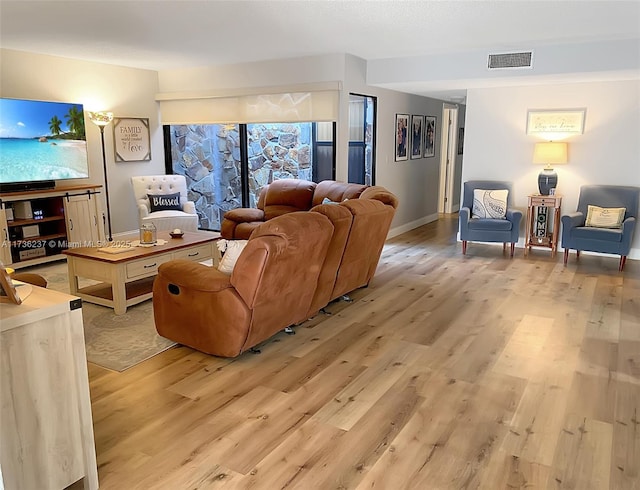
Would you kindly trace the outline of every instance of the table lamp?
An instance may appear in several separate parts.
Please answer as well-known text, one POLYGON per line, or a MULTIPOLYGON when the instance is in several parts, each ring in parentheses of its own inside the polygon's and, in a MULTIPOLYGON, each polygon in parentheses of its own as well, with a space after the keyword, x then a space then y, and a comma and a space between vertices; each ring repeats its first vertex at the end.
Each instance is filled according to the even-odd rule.
POLYGON ((535 144, 533 159, 533 164, 545 164, 545 168, 540 173, 538 177, 538 184, 540 195, 549 195, 551 189, 555 189, 557 186, 558 177, 551 164, 563 164, 567 163, 567 143, 561 142, 540 142, 535 144))

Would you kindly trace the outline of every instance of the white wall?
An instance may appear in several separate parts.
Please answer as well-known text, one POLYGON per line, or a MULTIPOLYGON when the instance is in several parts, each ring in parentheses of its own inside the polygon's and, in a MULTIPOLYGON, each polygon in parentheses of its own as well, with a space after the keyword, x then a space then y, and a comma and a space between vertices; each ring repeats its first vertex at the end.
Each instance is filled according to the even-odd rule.
MULTIPOLYGON (((525 134, 527 109, 547 109, 586 108, 585 134, 572 136, 566 139, 569 145, 569 161, 567 165, 554 167, 558 174, 558 193, 563 195, 562 212, 568 212, 576 210, 580 186, 584 184, 603 184, 640 186, 640 81, 630 81, 582 83, 478 89, 468 90, 462 181, 477 179, 501 179, 513 182, 514 204, 526 213, 527 195, 538 192, 536 178, 542 166, 532 164, 533 147, 538 138, 525 134)), ((629 258, 640 259, 640 226, 636 226, 634 240, 629 258)), ((525 242, 521 237, 520 246, 525 242)))
MULTIPOLYGON (((377 97, 378 107, 376 183, 386 187, 398 196, 400 204, 393 223, 391 235, 395 235, 436 219, 439 176, 440 144, 439 133, 442 129, 442 101, 369 86, 365 83, 366 63, 361 59, 348 55, 328 55, 306 58, 260 62, 247 64, 156 72, 2 49, 0 84, 3 97, 79 102, 84 104, 86 110, 110 110, 117 117, 144 117, 150 120, 152 160, 148 162, 115 163, 113 153, 113 134, 109 127, 105 131, 105 139, 113 234, 138 229, 137 219, 130 181, 132 175, 165 174, 162 129, 155 97, 157 93, 200 91, 228 88, 282 86, 322 82, 341 81, 343 85, 337 140, 337 180, 346 180, 348 155, 348 93, 352 92, 377 97), (395 162, 395 113, 437 115, 436 153, 435 157, 395 162)), ((87 119, 86 124, 91 176, 83 182, 103 184, 102 157, 99 130, 87 119)))
POLYGON ((263 87, 334 81, 342 79, 344 72, 344 61, 345 55, 335 54, 310 57, 305 57, 282 60, 275 60, 231 65, 165 70, 158 72, 160 92, 203 91, 217 89, 232 89, 252 87, 263 87))
POLYGON ((392 235, 398 234, 430 221, 437 219, 437 197, 438 193, 440 146, 439 137, 436 137, 436 157, 394 162, 395 140, 395 113, 437 115, 438 133, 441 129, 442 101, 368 86, 366 82, 366 61, 353 56, 340 54, 214 67, 165 71, 159 72, 159 87, 161 92, 205 92, 209 90, 284 86, 293 87, 297 84, 338 81, 343 82, 337 131, 336 180, 346 181, 348 169, 348 97, 350 92, 378 97, 378 119, 376 149, 376 183, 387 188, 399 197, 400 204, 392 226, 392 235))
MULTIPOLYGON (((440 138, 436 135, 434 157, 395 162, 395 146, 396 138, 395 117, 397 113, 421 115, 432 115, 437 117, 437 135, 441 130, 443 101, 369 86, 365 82, 366 65, 364 60, 351 56, 347 56, 344 95, 348 101, 349 92, 377 97, 376 181, 377 185, 383 186, 398 196, 400 203, 389 235, 394 236, 426 223, 437 219, 437 205, 439 182, 440 138)), ((338 180, 346 180, 347 172, 348 148, 346 144, 339 146, 337 156, 338 180)), ((339 130, 340 141, 348 141, 348 104, 343 100, 341 117, 345 122, 339 130)))
MULTIPOLYGON (((459 52, 439 53, 403 58, 378 59, 369 61, 367 76, 369 82, 381 86, 400 84, 406 88, 419 86, 423 90, 433 90, 440 92, 484 87, 537 85, 544 83, 575 81, 633 80, 638 78, 640 55, 640 45, 637 39, 632 38, 588 43, 572 43, 556 44, 536 43, 528 49, 533 49, 533 60, 531 69, 502 69, 488 70, 487 65, 489 50, 483 49, 459 52)), ((492 53, 509 52, 513 50, 505 46, 505 50, 491 50, 492 53)))
MULTIPOLYGON (((138 229, 137 213, 131 211, 136 208, 130 181, 132 175, 165 174, 162 129, 159 125, 158 106, 154 98, 158 90, 157 72, 2 49, 0 53, 1 57, 0 84, 2 97, 82 103, 87 111, 112 111, 115 117, 149 117, 152 161, 115 163, 114 158, 112 125, 105 128, 105 143, 110 199, 112 230, 114 234, 138 229)), ((100 130, 85 117, 90 169, 89 179, 78 179, 75 184, 85 183, 104 184, 100 130)))

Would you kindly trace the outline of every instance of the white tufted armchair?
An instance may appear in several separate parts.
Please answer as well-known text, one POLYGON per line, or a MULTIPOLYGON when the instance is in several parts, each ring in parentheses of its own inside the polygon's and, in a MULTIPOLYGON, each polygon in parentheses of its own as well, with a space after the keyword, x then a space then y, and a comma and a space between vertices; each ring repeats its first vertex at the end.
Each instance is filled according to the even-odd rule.
POLYGON ((135 198, 138 205, 139 221, 140 225, 147 222, 152 222, 158 231, 165 230, 172 230, 178 228, 184 231, 196 231, 198 227, 198 219, 193 202, 187 200, 187 189, 185 176, 180 175, 158 175, 154 176, 137 176, 131 178, 135 198), (181 210, 165 210, 150 212, 150 203, 148 195, 163 195, 179 193, 181 210))

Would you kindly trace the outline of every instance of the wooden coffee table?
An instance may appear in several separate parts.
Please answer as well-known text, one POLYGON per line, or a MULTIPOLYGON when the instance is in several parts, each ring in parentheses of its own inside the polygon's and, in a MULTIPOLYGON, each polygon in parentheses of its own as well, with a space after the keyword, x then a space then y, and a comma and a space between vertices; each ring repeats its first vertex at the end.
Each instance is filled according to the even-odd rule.
MULTIPOLYGON (((215 242, 220 238, 218 233, 198 231, 199 232, 185 232, 182 238, 171 238, 168 232, 158 232, 156 238, 166 240, 166 244, 149 247, 134 247, 124 252, 115 254, 99 251, 97 247, 87 247, 68 249, 64 251, 67 257, 70 290, 70 294, 77 296, 88 302, 113 308, 117 315, 124 314, 129 306, 151 299, 153 281, 161 264, 174 259, 185 259, 199 262, 211 259, 216 263, 218 258, 218 252, 215 242), (79 276, 101 282, 90 286, 79 288, 79 276)), ((132 242, 140 238, 136 235, 120 237, 114 243, 132 242)))

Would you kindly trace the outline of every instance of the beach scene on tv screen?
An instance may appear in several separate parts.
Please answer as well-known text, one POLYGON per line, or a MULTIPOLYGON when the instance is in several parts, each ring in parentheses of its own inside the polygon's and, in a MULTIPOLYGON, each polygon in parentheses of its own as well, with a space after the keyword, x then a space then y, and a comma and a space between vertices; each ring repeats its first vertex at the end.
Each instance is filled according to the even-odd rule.
POLYGON ((1 98, 0 103, 0 182, 4 183, 83 178, 88 177, 88 167, 84 112, 81 104, 12 99, 1 98))

